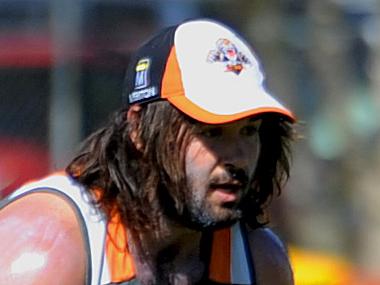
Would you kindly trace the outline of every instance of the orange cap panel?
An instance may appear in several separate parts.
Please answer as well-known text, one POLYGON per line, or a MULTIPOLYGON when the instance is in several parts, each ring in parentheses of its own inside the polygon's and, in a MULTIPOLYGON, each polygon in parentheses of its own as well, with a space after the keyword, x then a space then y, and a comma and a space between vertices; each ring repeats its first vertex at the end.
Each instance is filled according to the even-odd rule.
POLYGON ((178 64, 176 52, 174 45, 169 54, 162 81, 161 90, 161 98, 169 98, 173 96, 184 96, 184 90, 181 77, 181 73, 180 68, 178 64))

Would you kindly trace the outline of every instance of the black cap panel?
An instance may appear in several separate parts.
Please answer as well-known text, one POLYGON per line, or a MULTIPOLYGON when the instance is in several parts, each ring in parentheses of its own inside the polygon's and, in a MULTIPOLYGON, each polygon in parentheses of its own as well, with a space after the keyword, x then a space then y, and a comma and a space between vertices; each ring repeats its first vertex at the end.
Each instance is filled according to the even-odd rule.
POLYGON ((167 61, 170 51, 174 43, 174 36, 177 26, 174 26, 167 28, 147 42, 134 53, 128 66, 124 83, 123 103, 127 105, 152 101, 160 99, 161 84, 167 61))

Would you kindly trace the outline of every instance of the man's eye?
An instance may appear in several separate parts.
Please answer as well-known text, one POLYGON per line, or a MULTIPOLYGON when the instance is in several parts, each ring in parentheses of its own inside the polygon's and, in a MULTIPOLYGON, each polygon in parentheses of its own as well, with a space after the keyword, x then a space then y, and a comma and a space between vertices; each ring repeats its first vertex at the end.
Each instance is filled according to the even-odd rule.
POLYGON ((241 129, 240 133, 245 136, 253 136, 257 134, 258 130, 259 129, 255 126, 246 126, 241 129))
POLYGON ((215 128, 211 128, 205 129, 201 131, 201 135, 208 138, 213 138, 218 137, 222 135, 222 128, 216 127, 215 128))

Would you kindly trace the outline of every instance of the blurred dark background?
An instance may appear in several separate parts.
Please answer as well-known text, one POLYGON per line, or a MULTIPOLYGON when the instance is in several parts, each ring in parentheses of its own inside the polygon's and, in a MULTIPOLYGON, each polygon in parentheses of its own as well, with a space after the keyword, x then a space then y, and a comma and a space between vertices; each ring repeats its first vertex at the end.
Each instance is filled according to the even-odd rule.
POLYGON ((376 0, 283 0, 279 1, 239 0, 150 0, 131 1, 125 0, 0 0, 0 190, 0 198, 24 182, 61 168, 68 162, 84 137, 103 124, 114 110, 120 107, 123 76, 131 52, 152 34, 163 27, 193 17, 208 17, 222 21, 242 32, 248 39, 261 59, 267 77, 266 86, 297 114, 299 121, 298 129, 302 137, 295 143, 292 176, 280 199, 274 201, 272 226, 288 244, 295 269, 297 285, 310 284, 379 284, 380 250, 380 214, 377 210, 380 202, 380 75, 380 2, 376 0))

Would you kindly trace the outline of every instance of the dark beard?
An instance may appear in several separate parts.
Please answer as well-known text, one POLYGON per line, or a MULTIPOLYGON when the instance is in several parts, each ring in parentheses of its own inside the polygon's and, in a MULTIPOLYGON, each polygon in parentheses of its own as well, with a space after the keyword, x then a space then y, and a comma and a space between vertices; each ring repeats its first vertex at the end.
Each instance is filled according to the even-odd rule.
POLYGON ((200 231, 221 228, 233 225, 234 223, 242 217, 242 211, 239 206, 230 207, 227 205, 222 209, 223 213, 215 213, 212 208, 207 202, 205 198, 200 202, 195 196, 188 198, 183 212, 180 217, 182 224, 189 228, 200 231))
POLYGON ((218 217, 216 213, 214 213, 211 206, 207 204, 207 200, 204 199, 200 201, 191 195, 187 196, 183 204, 183 210, 180 212, 176 209, 174 201, 172 197, 165 191, 161 191, 160 199, 164 215, 169 219, 187 228, 198 231, 203 231, 207 229, 214 229, 221 228, 233 225, 238 220, 242 217, 242 211, 239 206, 231 207, 226 206, 223 210, 224 214, 218 217))
MULTIPOLYGON (((173 198, 164 187, 159 187, 159 200, 165 216, 181 225, 190 229, 200 231, 212 229, 216 229, 230 226, 243 217, 242 201, 237 205, 234 203, 227 203, 221 207, 220 211, 216 212, 209 203, 207 199, 207 194, 204 196, 196 196, 192 190, 194 188, 191 186, 184 191, 185 195, 182 202, 182 210, 177 209, 175 205, 176 204, 173 198)), ((244 189, 248 183, 245 180, 241 178, 244 189)))
MULTIPOLYGON (((222 208, 218 211, 213 209, 207 199, 207 193, 203 196, 198 196, 191 190, 195 186, 190 186, 186 192, 187 194, 185 198, 186 200, 184 204, 184 210, 181 216, 182 218, 182 223, 185 223, 187 227, 197 230, 212 229, 227 227, 232 225, 243 216, 242 205, 244 198, 237 205, 234 203, 226 203, 220 206, 222 208)), ((227 168, 228 172, 227 176, 213 179, 210 181, 210 185, 219 183, 221 181, 230 181, 232 180, 240 182, 241 189, 247 189, 247 185, 249 184, 249 177, 243 169, 238 168, 228 165, 227 168)))

